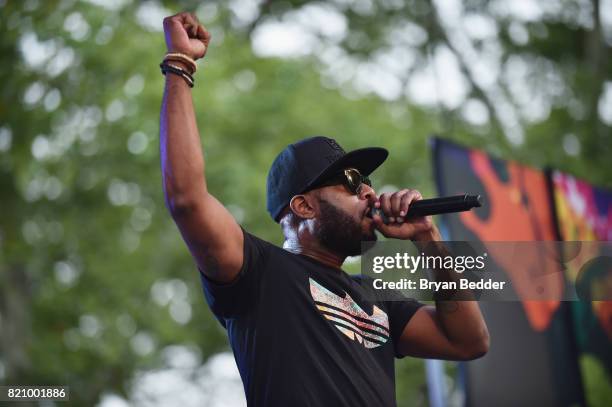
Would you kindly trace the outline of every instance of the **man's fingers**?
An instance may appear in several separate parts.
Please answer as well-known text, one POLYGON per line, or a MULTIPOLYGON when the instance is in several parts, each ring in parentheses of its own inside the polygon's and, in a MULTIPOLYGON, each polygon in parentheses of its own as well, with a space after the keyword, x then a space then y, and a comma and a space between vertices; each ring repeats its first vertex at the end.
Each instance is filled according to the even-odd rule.
POLYGON ((384 193, 379 196, 380 207, 385 215, 387 215, 389 222, 394 222, 395 220, 391 211, 391 209, 390 194, 386 193, 384 193))
POLYGON ((163 23, 164 27, 167 48, 169 52, 181 52, 196 60, 203 57, 206 53, 210 40, 211 36, 203 25, 200 24, 198 19, 193 13, 183 12, 165 18, 163 23))
POLYGON ((392 195, 390 199, 392 215, 397 217, 401 216, 400 211, 400 205, 402 198, 402 196, 406 194, 408 192, 404 190, 396 192, 392 195))
POLYGON ((410 190, 406 195, 405 204, 408 206, 405 208, 406 214, 408 213, 410 208, 410 204, 411 204, 416 201, 422 199, 422 196, 419 191, 415 190, 410 190))
POLYGON ((380 215, 374 215, 373 219, 376 229, 386 237, 391 238, 408 239, 413 239, 419 234, 432 229, 432 222, 430 216, 414 219, 404 222, 404 217, 409 214, 410 205, 414 202, 422 199, 420 192, 416 190, 405 189, 392 194, 384 193, 380 195, 376 207, 380 208, 389 220, 389 224, 384 224, 380 215))
POLYGON ((208 46, 211 36, 205 26, 201 24, 198 18, 195 14, 189 13, 194 29, 194 38, 198 39, 203 40, 205 45, 208 46))
POLYGON ((384 193, 379 197, 380 207, 389 218, 389 222, 395 222, 402 223, 407 215, 409 211, 410 204, 415 201, 422 199, 422 196, 419 191, 415 190, 405 189, 406 190, 401 190, 392 194, 384 193))
POLYGON ((175 25, 177 24, 183 27, 190 37, 194 33, 193 28, 197 27, 198 23, 194 16, 190 13, 182 12, 168 17, 164 18, 164 26, 166 27, 171 25, 175 25))
POLYGON ((420 196, 417 191, 406 189, 393 193, 390 197, 390 212, 388 215, 395 217, 397 222, 403 222, 403 218, 405 217, 408 210, 409 204, 420 196))
POLYGON ((203 41, 207 47, 210 41, 211 35, 206 29, 203 25, 199 24, 197 27, 197 38, 203 41))
POLYGON ((400 216, 404 217, 407 215, 411 201, 409 193, 402 196, 402 197, 400 205, 400 216))
POLYGON ((398 221, 399 223, 403 223, 407 215, 410 202, 411 202, 409 193, 404 193, 406 194, 401 195, 398 206, 398 221))
POLYGON ((375 228, 387 238, 405 238, 412 235, 415 230, 415 226, 411 224, 407 223, 399 224, 385 224, 379 214, 373 216, 373 220, 375 224, 375 228))
POLYGON ((181 21, 184 25, 190 25, 197 26, 198 22, 196 18, 192 13, 187 12, 183 12, 176 15, 179 17, 181 21))
POLYGON ((190 38, 197 38, 198 29, 199 23, 196 16, 191 13, 186 12, 182 12, 174 16, 178 19, 183 26, 185 30, 190 38))

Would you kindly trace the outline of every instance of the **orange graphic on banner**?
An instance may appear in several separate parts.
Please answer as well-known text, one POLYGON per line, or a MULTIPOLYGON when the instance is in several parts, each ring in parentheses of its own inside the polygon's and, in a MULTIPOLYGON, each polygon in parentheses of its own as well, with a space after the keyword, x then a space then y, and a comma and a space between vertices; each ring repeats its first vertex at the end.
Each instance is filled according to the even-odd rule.
MULTIPOLYGON (((550 199, 547 192, 545 176, 542 172, 511 162, 507 162, 508 182, 500 180, 486 155, 479 151, 470 151, 469 156, 473 170, 484 185, 488 197, 489 217, 485 220, 480 219, 475 213, 470 211, 461 213, 461 219, 466 227, 470 229, 483 241, 555 241, 555 237, 549 206, 550 199)), ((539 282, 553 292, 546 293, 547 300, 526 300, 522 301, 528 320, 534 330, 543 331, 548 327, 556 310, 559 306, 563 288, 563 275, 559 272, 558 265, 552 261, 542 261, 542 253, 535 252, 517 258, 506 253, 490 253, 495 260, 508 274, 518 295, 524 298, 534 298, 529 294, 539 282)))

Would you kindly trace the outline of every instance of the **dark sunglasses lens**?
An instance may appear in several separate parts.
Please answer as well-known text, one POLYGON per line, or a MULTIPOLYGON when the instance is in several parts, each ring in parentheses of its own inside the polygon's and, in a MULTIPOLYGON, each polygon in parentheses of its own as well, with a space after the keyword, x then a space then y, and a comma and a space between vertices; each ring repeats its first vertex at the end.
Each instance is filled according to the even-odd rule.
POLYGON ((363 176, 357 170, 353 169, 348 169, 344 171, 348 182, 348 186, 351 191, 356 195, 359 191, 362 183, 371 186, 371 182, 368 177, 363 176))
POLYGON ((359 183, 360 179, 359 174, 355 171, 351 169, 347 169, 349 170, 345 170, 345 175, 348 182, 348 184, 353 190, 359 183))

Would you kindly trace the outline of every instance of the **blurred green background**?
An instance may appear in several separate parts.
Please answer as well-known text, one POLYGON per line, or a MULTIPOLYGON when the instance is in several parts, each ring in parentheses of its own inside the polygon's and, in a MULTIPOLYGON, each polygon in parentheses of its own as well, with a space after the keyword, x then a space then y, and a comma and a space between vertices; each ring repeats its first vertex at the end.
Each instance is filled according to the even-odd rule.
MULTIPOLYGON (((184 10, 194 11, 214 35, 206 59, 199 64, 193 96, 206 159, 209 188, 248 231, 280 244, 281 232, 265 211, 265 177, 272 160, 284 146, 305 136, 320 134, 336 138, 347 150, 375 144, 390 149, 390 159, 372 178, 379 191, 402 186, 418 188, 426 197, 435 194, 427 137, 433 134, 537 167, 554 167, 601 186, 612 187, 612 0, 488 1, 365 0, 303 1, 155 1, 106 0, 20 1, 0 0, 0 198, 0 384, 69 385, 73 405, 121 406, 129 403, 154 405, 240 405, 243 395, 224 332, 203 301, 197 271, 164 206, 159 170, 158 119, 164 80, 157 67, 165 51, 162 17, 184 10)), ((407 358, 397 363, 397 397, 400 406, 428 406, 423 361, 407 358)), ((452 390, 454 366, 448 365, 452 390)), ((451 403, 461 403, 457 394, 452 393, 451 403)), ((346 268, 356 272, 356 262, 346 268)))

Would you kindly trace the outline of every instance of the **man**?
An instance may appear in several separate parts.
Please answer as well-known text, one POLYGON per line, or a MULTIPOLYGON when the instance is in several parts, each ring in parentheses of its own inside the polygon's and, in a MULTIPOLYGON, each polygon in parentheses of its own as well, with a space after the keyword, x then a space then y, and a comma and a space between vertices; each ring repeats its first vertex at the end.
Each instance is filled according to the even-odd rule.
MULTIPOLYGON (((288 146, 275 160, 268 175, 267 208, 273 219, 281 225, 286 240, 281 249, 244 231, 207 187, 204 171, 204 161, 191 98, 189 76, 194 71, 188 60, 180 56, 172 59, 173 71, 166 70, 166 83, 161 113, 160 147, 163 183, 167 206, 200 270, 206 298, 214 314, 226 329, 243 382, 248 404, 254 406, 395 406, 394 357, 407 356, 467 360, 482 356, 488 350, 488 331, 475 301, 438 301, 435 307, 412 301, 368 301, 364 284, 340 270, 345 257, 359 254, 361 241, 375 240, 377 231, 387 237, 425 242, 440 241, 440 235, 430 218, 404 219, 412 202, 422 198, 417 191, 407 189, 377 196, 367 177, 387 158, 387 151, 380 148, 366 148, 347 153, 333 140, 323 137, 308 138, 288 146), (378 215, 372 219, 366 215, 373 206, 380 209, 391 219, 386 226, 378 215)), ((163 20, 168 54, 180 54, 197 60, 205 55, 211 37, 192 14, 181 13, 163 20)))

